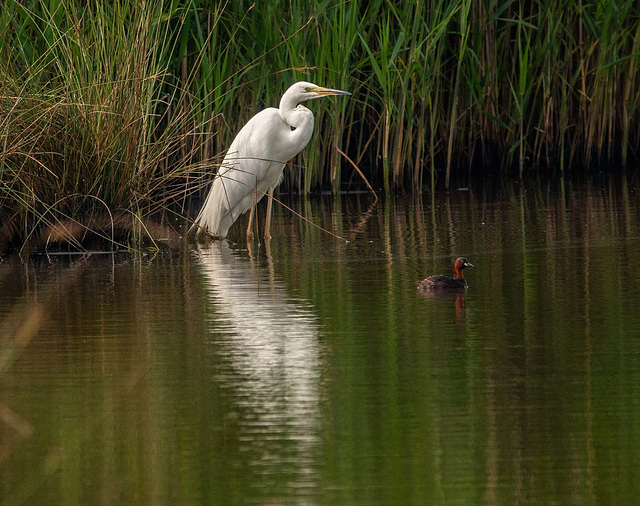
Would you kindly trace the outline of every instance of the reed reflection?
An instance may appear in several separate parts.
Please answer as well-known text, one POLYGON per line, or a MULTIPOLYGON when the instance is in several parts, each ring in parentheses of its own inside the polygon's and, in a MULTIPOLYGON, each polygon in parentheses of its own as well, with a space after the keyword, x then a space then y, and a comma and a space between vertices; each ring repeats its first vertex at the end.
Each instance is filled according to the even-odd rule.
POLYGON ((200 246, 195 253, 202 270, 212 310, 210 321, 212 351, 224 358, 224 364, 218 374, 231 391, 235 403, 234 412, 228 415, 238 418, 245 451, 254 455, 250 465, 258 475, 273 476, 275 471, 295 476, 287 485, 298 490, 313 487, 316 481, 315 465, 319 450, 319 396, 320 367, 317 318, 307 305, 292 298, 279 280, 274 278, 273 271, 234 253, 226 241, 200 246))

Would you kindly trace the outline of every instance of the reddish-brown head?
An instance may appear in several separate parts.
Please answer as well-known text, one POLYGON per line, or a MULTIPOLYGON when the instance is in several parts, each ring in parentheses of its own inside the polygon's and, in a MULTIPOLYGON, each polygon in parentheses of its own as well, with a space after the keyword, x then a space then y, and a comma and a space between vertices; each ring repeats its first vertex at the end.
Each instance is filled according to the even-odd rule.
POLYGON ((468 261, 465 257, 460 257, 455 260, 454 264, 454 268, 456 276, 456 278, 460 279, 464 279, 463 270, 467 267, 473 267, 473 264, 468 261))

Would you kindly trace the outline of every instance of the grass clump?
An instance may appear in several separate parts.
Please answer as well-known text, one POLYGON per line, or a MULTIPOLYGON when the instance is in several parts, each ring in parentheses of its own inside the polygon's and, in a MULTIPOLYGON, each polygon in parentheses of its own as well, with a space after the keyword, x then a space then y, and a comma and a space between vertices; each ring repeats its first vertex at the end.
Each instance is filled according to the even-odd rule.
POLYGON ((199 147, 193 140, 193 120, 185 113, 185 96, 167 79, 176 23, 180 23, 182 14, 177 12, 174 19, 163 17, 162 3, 118 0, 92 3, 56 2, 9 3, 2 16, 4 38, 0 48, 0 122, 0 207, 6 226, 12 226, 27 236, 39 225, 52 227, 69 220, 92 228, 87 217, 109 215, 122 224, 122 214, 129 215, 132 225, 161 208, 184 179, 191 150, 199 147))

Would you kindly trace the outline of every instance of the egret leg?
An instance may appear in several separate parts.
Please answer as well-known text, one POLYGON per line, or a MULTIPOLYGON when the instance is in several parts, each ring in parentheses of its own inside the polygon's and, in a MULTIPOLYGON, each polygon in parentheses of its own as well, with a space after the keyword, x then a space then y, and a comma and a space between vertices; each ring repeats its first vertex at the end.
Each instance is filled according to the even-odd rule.
POLYGON ((274 187, 271 187, 268 191, 268 196, 266 216, 264 234, 264 238, 271 238, 270 230, 271 220, 272 209, 273 197, 274 187))
POLYGON ((272 269, 273 266, 272 256, 271 249, 271 238, 266 236, 265 241, 265 255, 267 259, 267 262, 272 269))
POLYGON ((269 278, 269 284, 272 291, 275 287, 275 280, 274 267, 272 255, 271 250, 271 238, 265 238, 264 243, 265 241, 265 254, 267 263, 269 278))
POLYGON ((255 248, 255 244, 253 240, 248 240, 247 243, 247 249, 250 261, 255 263, 256 259, 255 248))
POLYGON ((255 210, 256 206, 255 205, 251 207, 250 212, 249 221, 246 233, 248 241, 254 237, 253 228, 253 223, 255 210))

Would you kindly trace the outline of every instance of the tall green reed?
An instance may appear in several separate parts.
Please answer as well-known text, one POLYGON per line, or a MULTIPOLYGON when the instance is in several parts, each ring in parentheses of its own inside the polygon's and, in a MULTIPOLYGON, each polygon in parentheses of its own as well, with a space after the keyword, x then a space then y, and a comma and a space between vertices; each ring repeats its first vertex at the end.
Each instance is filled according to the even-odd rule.
POLYGON ((353 170, 341 160, 337 147, 349 154, 371 181, 391 192, 395 189, 449 186, 455 178, 463 176, 551 169, 583 171, 604 165, 634 164, 640 148, 640 89, 637 85, 640 10, 633 0, 590 2, 570 0, 510 1, 481 0, 349 1, 232 2, 119 0, 109 3, 68 0, 10 0, 0 14, 1 134, 0 177, 2 207, 27 216, 94 212, 100 206, 143 214, 177 199, 184 203, 192 192, 204 194, 217 162, 242 124, 263 107, 276 106, 286 87, 299 78, 351 91, 350 100, 315 102, 316 135, 286 173, 284 189, 304 193, 330 188, 335 193, 353 180, 353 170))

